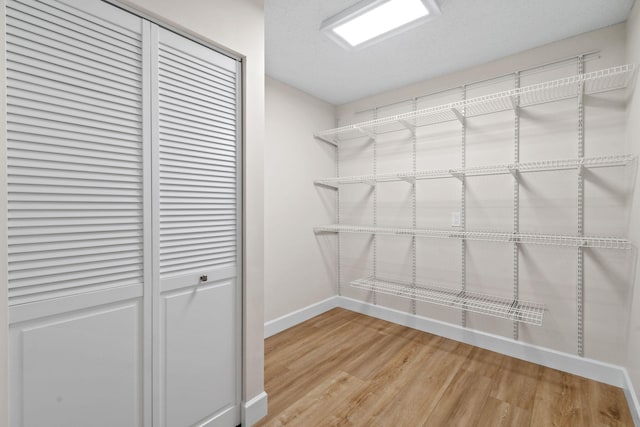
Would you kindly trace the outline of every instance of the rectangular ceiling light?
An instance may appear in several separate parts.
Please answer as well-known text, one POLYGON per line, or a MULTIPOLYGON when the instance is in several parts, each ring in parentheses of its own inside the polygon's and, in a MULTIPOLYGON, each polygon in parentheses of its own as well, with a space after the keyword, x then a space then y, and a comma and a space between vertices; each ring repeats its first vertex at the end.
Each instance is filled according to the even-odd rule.
POLYGON ((439 12, 437 5, 434 0, 365 0, 323 22, 321 30, 330 37, 344 46, 352 48, 365 46, 381 40, 418 25, 439 12))

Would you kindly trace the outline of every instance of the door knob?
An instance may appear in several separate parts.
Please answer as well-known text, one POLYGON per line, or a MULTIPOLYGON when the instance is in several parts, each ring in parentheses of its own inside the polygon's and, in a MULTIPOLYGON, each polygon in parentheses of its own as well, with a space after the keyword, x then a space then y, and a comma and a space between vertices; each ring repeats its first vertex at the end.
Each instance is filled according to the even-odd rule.
POLYGON ((202 282, 206 282, 208 280, 208 276, 206 275, 201 275, 200 277, 200 281, 202 282))

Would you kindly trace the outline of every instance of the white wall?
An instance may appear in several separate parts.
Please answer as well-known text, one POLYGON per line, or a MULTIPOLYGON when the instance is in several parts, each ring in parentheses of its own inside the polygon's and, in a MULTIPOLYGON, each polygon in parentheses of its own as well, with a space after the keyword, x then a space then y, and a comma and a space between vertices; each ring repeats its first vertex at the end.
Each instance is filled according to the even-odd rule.
MULTIPOLYGON (((360 100, 338 107, 340 125, 373 118, 373 108, 378 107, 378 116, 410 111, 412 98, 417 97, 418 108, 460 100, 460 89, 429 96, 424 95, 544 64, 590 51, 600 51, 586 62, 586 72, 626 63, 626 27, 620 24, 541 47, 483 65, 360 100)), ((543 327, 519 325, 520 341, 544 347, 576 354, 577 326, 576 294, 577 250, 573 248, 520 245, 520 299, 547 304, 543 327)), ((585 357, 617 364, 625 363, 632 259, 630 251, 585 250, 585 357)), ((577 176, 575 172, 531 173, 520 178, 520 232, 577 234, 577 176)), ((528 108, 522 111, 520 125, 520 162, 577 157, 578 133, 576 99, 528 108)), ((585 232, 590 235, 624 236, 628 229, 628 202, 629 168, 590 170, 585 176, 585 232)), ((467 230, 512 231, 513 177, 507 175, 467 179, 467 230)), ((587 157, 626 153, 625 131, 624 90, 585 98, 585 144, 587 157)), ((467 121, 467 167, 513 162, 513 111, 472 118, 467 121)), ((512 245, 486 242, 469 242, 467 252, 467 289, 510 298, 512 291, 512 245)), ((460 284, 460 241, 417 239, 417 282, 442 284, 454 288, 460 284)), ((460 209, 460 183, 454 179, 420 181, 417 185, 417 227, 451 229, 451 213, 460 209)), ((417 169, 446 169, 460 166, 460 125, 456 121, 422 128, 418 132, 417 169)), ((346 235, 341 239, 343 295, 372 302, 372 294, 347 286, 352 279, 372 274, 373 244, 368 235, 346 235)), ((377 185, 377 225, 411 227, 411 197, 408 183, 398 182, 377 185)), ((380 236, 377 241, 377 274, 401 280, 411 280, 411 239, 380 236)), ((411 148, 407 132, 400 131, 379 138, 377 173, 411 170, 411 148)), ((370 224, 374 221, 371 189, 366 186, 345 186, 340 195, 340 215, 343 223, 370 224)), ((373 145, 362 139, 341 143, 341 175, 372 174, 373 145)), ((522 86, 578 73, 575 61, 521 74, 522 86)), ((469 313, 467 327, 511 338, 513 322, 469 313)), ((460 325, 460 311, 418 302, 416 314, 460 325)), ((514 82, 511 76, 467 86, 467 98, 513 88, 514 82)), ((378 304, 410 312, 410 301, 378 294, 378 304)))
POLYGON ((335 274, 335 256, 322 257, 330 252, 321 250, 320 243, 312 231, 313 226, 334 222, 335 210, 335 192, 320 190, 313 185, 314 178, 335 175, 335 148, 313 138, 313 131, 334 127, 336 107, 278 81, 267 77, 266 82, 265 204, 265 321, 270 321, 330 297, 334 294, 335 274))
POLYGON ((244 271, 244 334, 243 401, 248 401, 264 391, 263 312, 263 278, 264 274, 263 215, 264 76, 264 10, 263 0, 185 0, 181 1, 167 0, 122 0, 122 4, 237 54, 244 58, 244 137, 245 141, 244 188, 245 234, 244 271))
MULTIPOLYGON (((640 396, 640 273, 636 259, 635 284, 635 291, 633 295, 628 340, 628 358, 626 366, 629 372, 637 396, 640 396)), ((627 139, 629 151, 640 156, 640 84, 636 82, 635 89, 627 109, 627 139)), ((636 2, 626 26, 627 30, 627 48, 628 62, 640 65, 640 3, 636 2)), ((629 234, 636 247, 640 247, 640 175, 636 175, 635 190, 632 208, 632 219, 629 234)))

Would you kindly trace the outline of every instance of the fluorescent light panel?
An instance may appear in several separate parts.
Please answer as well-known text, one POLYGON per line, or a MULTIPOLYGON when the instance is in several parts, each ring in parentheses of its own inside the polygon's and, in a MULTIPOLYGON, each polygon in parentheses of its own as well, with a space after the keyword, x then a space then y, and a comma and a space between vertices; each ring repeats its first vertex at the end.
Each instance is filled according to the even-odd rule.
POLYGON ((357 46, 367 41, 410 23, 416 20, 427 16, 429 12, 422 0, 389 0, 332 28, 334 32, 352 46, 357 46))

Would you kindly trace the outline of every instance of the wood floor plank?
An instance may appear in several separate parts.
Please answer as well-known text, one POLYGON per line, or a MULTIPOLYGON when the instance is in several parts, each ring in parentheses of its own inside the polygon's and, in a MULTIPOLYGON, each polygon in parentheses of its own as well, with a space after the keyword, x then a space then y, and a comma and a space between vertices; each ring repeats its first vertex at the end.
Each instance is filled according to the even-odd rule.
POLYGON ((347 310, 333 309, 292 327, 285 331, 272 336, 265 340, 265 354, 271 355, 275 357, 279 357, 278 351, 285 352, 293 345, 303 347, 309 343, 314 341, 319 337, 334 333, 335 330, 353 320, 359 319, 358 314, 347 310))
POLYGON ((500 369, 506 356, 493 352, 488 351, 477 347, 473 347, 470 352, 465 362, 462 366, 462 368, 480 375, 491 378, 494 378, 500 369))
POLYGON ((628 405, 624 404, 625 398, 623 390, 613 386, 598 383, 582 378, 582 388, 583 405, 587 410, 585 415, 587 424, 592 425, 612 427, 625 426, 634 424, 629 410, 628 405))
POLYGON ((379 332, 375 332, 375 337, 368 348, 356 357, 351 360, 347 361, 343 367, 344 370, 352 375, 364 380, 373 375, 395 355, 395 352, 408 343, 391 336, 385 335, 379 332))
POLYGON ((298 368, 310 358, 317 354, 322 355, 333 349, 337 348, 346 341, 352 341, 354 330, 360 331, 359 335, 363 335, 366 333, 360 330, 357 325, 347 321, 329 328, 311 328, 309 332, 308 336, 293 341, 274 350, 272 355, 278 362, 288 366, 293 369, 292 364, 297 363, 298 368))
POLYGON ((347 321, 354 321, 361 320, 361 316, 357 313, 347 310, 335 308, 313 318, 308 320, 308 324, 314 327, 319 328, 330 328, 335 325, 347 321))
MULTIPOLYGON (((289 370, 286 376, 281 376, 278 382, 274 384, 266 391, 274 396, 269 398, 269 409, 279 412, 289 405, 291 400, 299 398, 322 382, 325 378, 338 371, 346 361, 354 358, 363 351, 370 346, 371 340, 376 333, 375 331, 361 331, 355 336, 340 334, 341 338, 333 341, 330 336, 323 338, 321 347, 315 347, 312 352, 303 351, 302 354, 297 354, 300 359, 293 361, 287 359, 287 366, 289 370)), ((354 326, 348 323, 349 327, 354 326)), ((265 359, 265 364, 269 363, 265 359)))
POLYGON ((531 420, 531 426, 543 425, 545 426, 574 427, 585 426, 585 416, 582 399, 580 393, 580 378, 569 374, 552 369, 545 368, 542 372, 540 379, 537 385, 531 420))
POLYGON ((322 427, 327 426, 353 427, 477 426, 634 426, 622 389, 617 388, 509 357, 451 340, 341 309, 334 309, 267 339, 265 343, 265 388, 269 396, 269 414, 258 426, 322 427))
POLYGON ((434 410, 428 418, 423 424, 423 426, 457 426, 464 427, 476 425, 480 419, 480 415, 487 399, 492 385, 492 379, 482 375, 461 368, 457 372, 454 378, 440 398, 434 410))
POLYGON ((329 417, 340 403, 349 399, 350 395, 355 393, 363 386, 363 381, 344 372, 340 371, 335 374, 329 376, 321 383, 281 412, 278 416, 264 425, 267 426, 282 426, 286 425, 311 426, 326 425, 329 417))
POLYGON ((543 368, 542 366, 509 357, 504 357, 503 362, 497 374, 490 396, 502 401, 506 402, 513 406, 529 411, 533 408, 537 387, 543 368))
POLYGON ((370 379, 380 374, 380 369, 386 369, 390 366, 394 366, 392 360, 402 354, 401 349, 406 346, 414 345, 422 345, 418 343, 414 343, 412 339, 400 338, 393 336, 385 335, 378 333, 381 337, 378 341, 383 345, 377 346, 375 342, 372 342, 370 347, 366 349, 366 357, 358 358, 358 363, 352 365, 348 365, 345 369, 353 375, 363 379, 370 379))
POLYGON ((286 355, 288 350, 294 349, 298 349, 302 350, 307 344, 312 343, 318 338, 328 334, 330 332, 325 329, 309 327, 301 327, 298 324, 291 332, 283 333, 282 332, 271 337, 265 341, 265 354, 275 359, 273 360, 279 359, 286 355))
MULTIPOLYGON (((413 341, 406 341, 406 345, 385 365, 380 367, 375 374, 370 377, 366 386, 354 401, 344 403, 338 410, 335 417, 337 421, 336 425, 371 426, 378 425, 380 420, 385 418, 383 414, 388 407, 395 404, 400 391, 401 387, 407 383, 407 377, 420 370, 424 360, 434 350, 413 341)), ((370 355, 375 358, 375 353, 370 355)))
POLYGON ((380 332, 388 331, 398 326, 401 328, 403 327, 377 318, 371 318, 367 316, 361 317, 363 316, 357 316, 356 318, 352 319, 352 321, 361 325, 364 327, 374 329, 380 332))
POLYGON ((419 355, 418 369, 405 371, 402 377, 398 377, 395 384, 397 391, 394 399, 377 417, 383 425, 407 425, 418 426, 425 423, 447 390, 460 368, 466 360, 465 356, 439 350, 432 350, 419 355))
POLYGON ((524 427, 530 425, 530 420, 531 412, 512 405, 509 403, 492 397, 488 397, 481 413, 476 427, 524 427))
POLYGON ((270 361, 269 363, 265 363, 264 378, 265 376, 265 387, 271 389, 275 389, 277 386, 281 378, 290 374, 290 370, 286 366, 281 364, 276 361, 270 361))
POLYGON ((319 338, 312 344, 293 355, 287 363, 288 369, 295 370, 302 369, 306 367, 316 367, 316 369, 322 369, 324 365, 337 357, 344 356, 344 352, 353 352, 352 357, 356 357, 359 353, 354 349, 359 348, 368 348, 375 341, 378 334, 372 330, 363 330, 356 324, 352 323, 348 323, 336 329, 336 333, 328 334, 319 338))
POLYGON ((348 314, 341 311, 334 312, 330 310, 304 322, 298 324, 286 330, 285 333, 279 333, 272 336, 265 340, 265 353, 270 354, 275 350, 290 342, 295 341, 308 335, 315 325, 321 322, 341 323, 343 318, 348 314))

